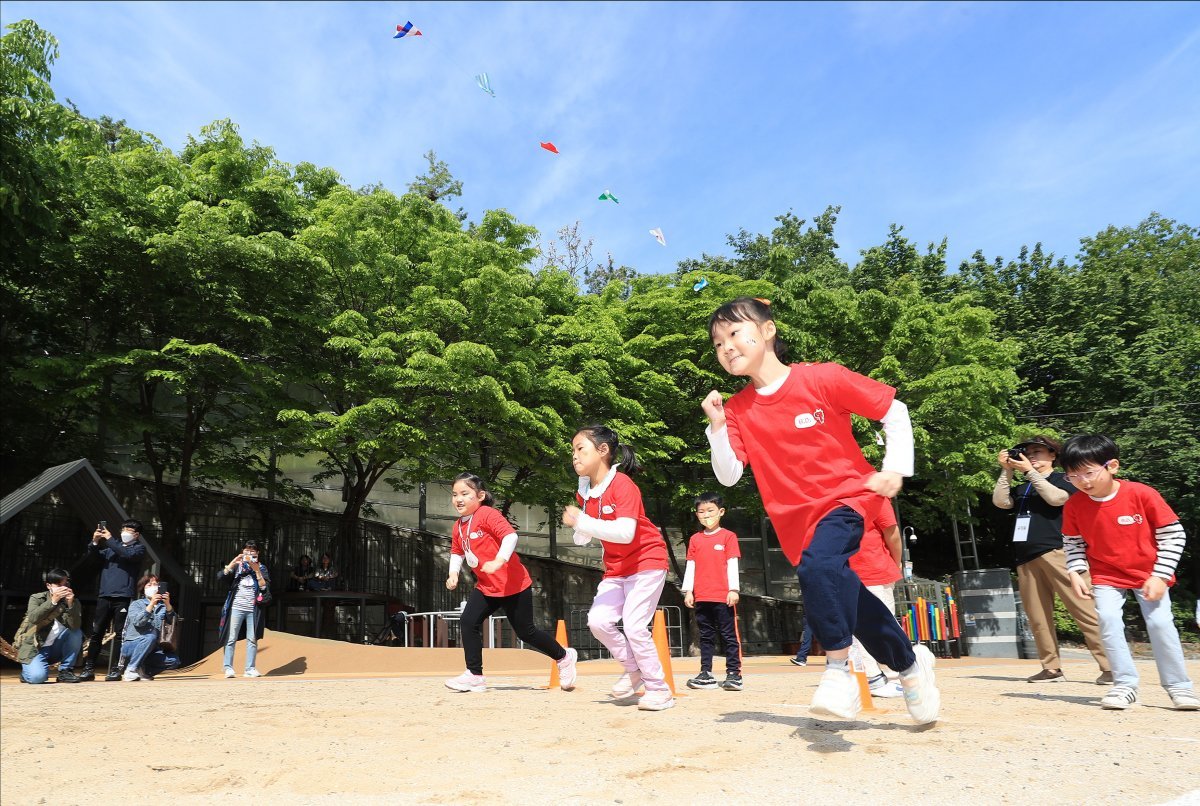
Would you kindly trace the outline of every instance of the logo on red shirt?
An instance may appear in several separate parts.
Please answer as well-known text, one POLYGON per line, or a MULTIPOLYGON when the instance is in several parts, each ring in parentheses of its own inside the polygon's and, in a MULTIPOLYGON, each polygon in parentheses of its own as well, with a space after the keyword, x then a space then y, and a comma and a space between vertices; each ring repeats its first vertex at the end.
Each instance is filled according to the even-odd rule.
POLYGON ((1141 514, 1135 514, 1133 515, 1122 515, 1117 518, 1117 523, 1121 525, 1131 525, 1143 523, 1144 519, 1141 514))
POLYGON ((796 428, 801 429, 812 427, 818 424, 824 424, 825 420, 825 416, 823 410, 818 407, 812 414, 804 413, 796 416, 794 422, 796 428))

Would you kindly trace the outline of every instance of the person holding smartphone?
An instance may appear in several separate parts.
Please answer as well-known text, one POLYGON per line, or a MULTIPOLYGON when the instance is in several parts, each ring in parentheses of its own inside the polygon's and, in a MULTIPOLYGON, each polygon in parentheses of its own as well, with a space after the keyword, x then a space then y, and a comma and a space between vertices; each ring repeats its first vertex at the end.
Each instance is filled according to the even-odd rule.
POLYGON ((57 661, 59 665, 57 683, 79 683, 81 678, 72 671, 83 642, 81 605, 72 590, 67 572, 61 569, 51 569, 43 575, 46 591, 33 594, 29 600, 26 614, 17 631, 14 642, 22 668, 20 678, 22 683, 41 684, 48 680, 50 665, 57 661))
POLYGON ((159 672, 179 666, 179 658, 158 648, 163 625, 173 622, 176 617, 166 585, 160 582, 156 574, 145 574, 136 585, 143 595, 131 603, 125 625, 121 655, 122 665, 125 670, 122 676, 122 681, 152 680, 159 672))
POLYGON ((253 540, 246 540, 242 551, 223 567, 219 578, 230 586, 222 612, 219 627, 219 641, 225 645, 224 660, 224 674, 227 679, 236 676, 233 666, 235 648, 238 637, 244 625, 247 645, 244 677, 260 677, 255 665, 258 639, 262 636, 265 625, 261 609, 271 601, 270 577, 265 564, 260 562, 258 544, 253 540))
POLYGON ((142 523, 134 518, 122 522, 119 539, 108 530, 106 521, 99 522, 88 546, 88 553, 101 562, 100 583, 91 636, 86 649, 81 679, 90 681, 95 679, 94 669, 106 633, 111 625, 114 635, 110 651, 109 671, 105 678, 106 682, 120 680, 122 672, 117 661, 121 654, 120 650, 125 620, 130 602, 135 596, 135 584, 141 574, 147 551, 141 540, 142 523))

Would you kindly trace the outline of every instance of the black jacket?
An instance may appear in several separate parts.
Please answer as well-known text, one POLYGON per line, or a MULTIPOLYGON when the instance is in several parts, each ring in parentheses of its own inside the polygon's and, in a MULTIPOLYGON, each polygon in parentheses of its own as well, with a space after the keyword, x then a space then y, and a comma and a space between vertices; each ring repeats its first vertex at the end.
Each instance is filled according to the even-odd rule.
POLYGON ((131 599, 140 593, 135 591, 136 583, 140 577, 147 550, 140 538, 125 546, 117 536, 110 536, 104 543, 98 544, 92 542, 88 544, 88 551, 99 558, 103 565, 100 577, 99 596, 131 599))

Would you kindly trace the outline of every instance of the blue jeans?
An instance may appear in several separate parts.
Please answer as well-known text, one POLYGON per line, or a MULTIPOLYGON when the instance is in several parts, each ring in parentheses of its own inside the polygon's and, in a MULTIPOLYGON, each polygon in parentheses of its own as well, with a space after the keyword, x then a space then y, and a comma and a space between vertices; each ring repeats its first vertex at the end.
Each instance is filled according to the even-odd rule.
MULTIPOLYGON (((1132 589, 1144 618, 1161 684, 1169 691, 1192 690, 1194 686, 1188 677, 1179 635, 1173 621, 1169 589, 1159 601, 1147 601, 1138 589, 1132 589)), ((1128 589, 1104 585, 1093 585, 1093 594, 1099 618, 1101 639, 1112 668, 1115 685, 1138 689, 1139 678, 1125 634, 1122 614, 1128 589)))
POLYGON ((254 668, 257 650, 256 621, 256 610, 244 611, 231 608, 229 619, 229 629, 224 652, 224 666, 231 668, 233 664, 235 644, 244 622, 246 631, 247 650, 246 655, 246 670, 254 668))
POLYGON ((137 669, 142 666, 147 655, 153 651, 158 641, 158 635, 153 631, 149 633, 139 634, 134 639, 127 638, 121 648, 121 657, 125 664, 125 669, 137 669))
POLYGON ((864 530, 862 517, 851 508, 842 506, 832 511, 819 522, 809 545, 803 552, 797 572, 806 609, 805 613, 808 625, 827 652, 849 648, 856 636, 873 658, 897 671, 907 670, 916 662, 910 642, 894 615, 880 599, 869 591, 849 565, 849 558, 859 549, 864 530))
POLYGON ((61 633, 52 645, 41 647, 36 654, 28 663, 22 664, 21 679, 28 683, 35 684, 45 683, 49 676, 49 666, 56 661, 60 663, 60 672, 72 669, 81 650, 83 641, 83 634, 81 629, 70 629, 61 633))
POLYGON ((181 664, 178 656, 160 649, 157 649, 145 655, 141 665, 141 672, 143 676, 153 677, 166 670, 176 668, 181 664))

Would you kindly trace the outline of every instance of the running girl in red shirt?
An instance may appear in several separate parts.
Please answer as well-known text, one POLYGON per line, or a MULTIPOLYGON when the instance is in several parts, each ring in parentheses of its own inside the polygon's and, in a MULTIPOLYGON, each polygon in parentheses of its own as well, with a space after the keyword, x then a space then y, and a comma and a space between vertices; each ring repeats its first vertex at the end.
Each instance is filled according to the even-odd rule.
POLYGON ((562 524, 574 529, 574 543, 585 546, 593 537, 602 542, 605 571, 588 617, 588 627, 625 670, 611 691, 613 698, 624 701, 634 697, 644 684, 645 694, 637 701, 640 710, 661 711, 675 705, 647 625, 654 614, 664 586, 668 567, 666 545, 660 530, 646 517, 640 491, 629 476, 639 468, 632 447, 620 444, 616 432, 602 425, 590 425, 577 432, 572 441, 573 466, 580 479, 576 506, 565 507, 562 524), (623 621, 623 634, 616 625, 623 621))
POLYGON ((907 708, 916 723, 936 722, 941 699, 933 674, 934 656, 924 645, 914 649, 887 607, 866 589, 848 563, 859 548, 865 525, 901 489, 903 477, 912 474, 913 456, 911 426, 905 406, 894 399, 895 389, 834 363, 784 364, 785 347, 780 339, 767 301, 741 297, 720 307, 710 318, 709 329, 720 365, 731 375, 748 378, 751 382, 727 401, 714 389, 701 404, 711 423, 708 430, 715 476, 723 485, 735 485, 747 465, 752 465, 759 492, 785 555, 796 565, 810 626, 827 653, 827 666, 812 702, 811 711, 853 720, 861 708, 858 688, 848 668, 848 654, 855 634, 873 658, 900 672, 907 708), (879 473, 866 461, 852 434, 851 414, 882 421, 888 449, 879 473))
POLYGON ((460 628, 467 667, 463 674, 444 683, 449 689, 462 692, 483 692, 487 689, 482 666, 482 624, 498 610, 502 609, 521 640, 556 661, 559 665, 561 690, 572 690, 575 686, 577 651, 572 648, 564 648, 552 637, 535 626, 533 619, 532 583, 529 574, 514 551, 518 537, 512 526, 493 505, 493 500, 482 479, 472 473, 464 473, 455 478, 452 488, 452 504, 460 516, 453 526, 449 575, 445 586, 452 591, 457 587, 464 559, 476 577, 476 583, 461 614, 460 628))

